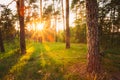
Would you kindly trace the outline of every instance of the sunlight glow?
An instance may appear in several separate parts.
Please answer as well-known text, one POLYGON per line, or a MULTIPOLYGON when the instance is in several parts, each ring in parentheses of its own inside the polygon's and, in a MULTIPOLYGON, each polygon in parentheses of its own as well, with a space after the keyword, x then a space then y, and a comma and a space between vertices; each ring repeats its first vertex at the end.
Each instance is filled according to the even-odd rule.
POLYGON ((38 23, 36 27, 37 27, 37 30, 43 30, 44 26, 43 23, 38 23))
POLYGON ((34 31, 39 31, 43 30, 44 26, 44 24, 42 23, 34 22, 30 22, 32 23, 28 23, 26 29, 29 31, 33 30, 34 31))

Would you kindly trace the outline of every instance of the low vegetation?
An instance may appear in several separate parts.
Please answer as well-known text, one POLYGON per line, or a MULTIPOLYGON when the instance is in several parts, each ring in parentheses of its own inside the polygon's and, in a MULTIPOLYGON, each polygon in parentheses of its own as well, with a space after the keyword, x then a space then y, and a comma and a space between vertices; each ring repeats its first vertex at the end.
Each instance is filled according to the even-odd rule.
MULTIPOLYGON (((5 44, 6 49, 7 49, 5 53, 0 53, 0 80, 85 80, 86 69, 86 55, 87 51, 86 44, 71 44, 71 48, 69 49, 65 49, 65 44, 63 43, 42 43, 31 41, 27 41, 27 52, 25 55, 21 54, 20 55, 20 51, 18 47, 18 43, 17 42, 13 43, 5 44), (13 45, 14 44, 16 45, 13 45)), ((104 55, 103 57, 104 67, 106 71, 104 72, 109 73, 111 73, 108 75, 107 73, 107 76, 117 78, 119 78, 119 76, 120 75, 116 74, 120 72, 120 63, 119 58, 120 60, 120 55, 117 53, 115 53, 119 51, 113 50, 107 50, 104 55)))

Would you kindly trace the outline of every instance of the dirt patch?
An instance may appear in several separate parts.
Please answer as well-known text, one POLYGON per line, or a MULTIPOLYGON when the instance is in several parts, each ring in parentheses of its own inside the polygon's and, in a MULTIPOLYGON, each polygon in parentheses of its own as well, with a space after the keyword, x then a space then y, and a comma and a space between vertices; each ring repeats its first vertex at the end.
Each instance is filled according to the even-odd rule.
MULTIPOLYGON (((87 73, 86 68, 86 64, 84 63, 79 62, 74 64, 70 66, 69 65, 66 71, 66 74, 69 74, 74 77, 75 76, 77 76, 82 79, 85 78, 87 73)), ((78 79, 77 78, 77 80, 78 80, 78 79)))
MULTIPOLYGON (((87 70, 86 67, 87 67, 85 63, 77 62, 79 63, 75 63, 67 67, 66 72, 66 74, 70 74, 70 76, 75 77, 77 76, 79 78, 75 80, 87 80, 85 79, 90 80, 88 79, 87 78, 87 74, 88 74, 86 70, 87 70)), ((99 80, 120 80, 120 72, 114 72, 114 74, 112 73, 107 73, 103 68, 102 73, 101 71, 99 78, 100 76, 99 80)), ((72 80, 71 78, 70 80, 72 80)))
POLYGON ((120 72, 115 72, 117 73, 112 74, 111 73, 112 77, 111 76, 112 80, 120 80, 120 72))

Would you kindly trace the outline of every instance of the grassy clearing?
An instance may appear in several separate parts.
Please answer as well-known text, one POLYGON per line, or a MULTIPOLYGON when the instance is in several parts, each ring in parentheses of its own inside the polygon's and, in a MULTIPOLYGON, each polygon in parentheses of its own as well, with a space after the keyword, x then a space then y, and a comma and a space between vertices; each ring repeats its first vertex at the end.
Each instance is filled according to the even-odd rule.
MULTIPOLYGON (((10 44, 8 45, 10 46, 5 45, 7 50, 6 49, 6 53, 0 53, 0 80, 85 80, 83 76, 86 65, 85 67, 86 61, 86 50, 87 52, 86 44, 71 44, 71 48, 69 49, 65 49, 65 44, 63 43, 42 43, 30 41, 27 41, 27 53, 23 55, 22 56, 19 52, 18 46, 17 42, 16 45, 10 44), (82 73, 83 75, 81 75, 82 73)), ((111 52, 109 51, 104 52, 106 53, 104 57, 103 58, 104 63, 103 64, 107 72, 109 72, 114 73, 119 71, 120 70, 119 66, 120 68, 120 54, 116 53, 117 54, 112 54, 116 51, 113 50, 113 53, 109 53, 111 52)))
MULTIPOLYGON (((0 58, 0 79, 3 80, 10 80, 8 79, 17 80, 65 80, 75 75, 76 74, 72 75, 74 74, 68 72, 69 67, 73 65, 73 64, 77 64, 79 62, 85 63, 86 61, 86 56, 85 58, 86 52, 86 45, 84 44, 72 44, 71 47, 72 45, 71 49, 65 49, 65 44, 63 43, 46 43, 40 44, 42 43, 28 41, 27 44, 27 54, 23 55, 20 55, 19 51, 17 47, 13 47, 13 45, 11 45, 7 46, 8 51, 7 49, 6 53, 1 53, 0 58)), ((72 71, 74 71, 73 69, 72 71)), ((72 80, 72 78, 70 79, 72 80)))

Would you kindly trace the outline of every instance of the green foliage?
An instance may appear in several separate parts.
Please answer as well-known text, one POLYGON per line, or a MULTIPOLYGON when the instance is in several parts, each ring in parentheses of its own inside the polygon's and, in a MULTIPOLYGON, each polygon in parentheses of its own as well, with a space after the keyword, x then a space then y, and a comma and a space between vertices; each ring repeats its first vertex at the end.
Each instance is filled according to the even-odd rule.
POLYGON ((85 4, 84 0, 72 0, 71 7, 74 12, 76 15, 75 19, 76 18, 74 21, 75 26, 72 28, 71 29, 71 42, 82 43, 86 43, 86 18, 85 13, 86 15, 85 10, 85 4))
POLYGON ((16 30, 15 29, 15 24, 14 26, 15 22, 15 19, 16 21, 15 15, 13 15, 11 10, 5 7, 3 10, 2 12, 1 10, 1 22, 2 30, 3 38, 6 40, 13 40, 14 39, 16 30))
POLYGON ((49 5, 45 10, 43 14, 44 17, 47 17, 51 15, 53 10, 52 5, 49 5))
MULTIPOLYGON (((120 42, 119 44, 120 36, 119 38, 120 34, 120 30, 119 32, 120 26, 119 27, 120 23, 120 8, 119 4, 120 4, 119 0, 98 0, 99 8, 99 13, 98 15, 99 19, 98 23, 99 21, 98 27, 99 25, 99 30, 100 44, 102 48, 103 49, 116 47, 119 48, 120 44, 119 46, 120 42)), ((86 23, 85 17, 86 17, 85 11, 84 9, 85 7, 84 0, 72 0, 71 7, 71 8, 74 12, 76 15, 76 20, 74 21, 75 25, 75 29, 71 29, 71 41, 74 42, 79 42, 84 41, 84 38, 86 43, 86 34, 85 35, 84 32, 86 33, 86 32, 85 26, 83 29, 83 25, 84 27, 86 23)))
POLYGON ((80 1, 78 0, 72 0, 71 7, 71 8, 75 8, 73 7, 80 1))
POLYGON ((120 7, 119 4, 120 4, 119 0, 110 0, 112 1, 106 0, 101 0, 103 1, 99 1, 99 31, 100 35, 99 33, 100 39, 100 44, 102 48, 106 49, 115 47, 119 48, 120 45, 117 44, 120 44, 119 42, 120 38, 119 39, 120 33, 119 29, 120 21, 120 9, 119 11, 120 7))
POLYGON ((65 32, 63 31, 59 31, 57 34, 57 41, 60 42, 64 42, 65 32))
POLYGON ((75 40, 78 42, 85 43, 86 41, 86 24, 82 22, 84 21, 81 21, 81 19, 77 19, 75 22, 76 26, 75 27, 75 40))
POLYGON ((75 8, 76 5, 79 5, 84 3, 86 1, 82 0, 72 0, 71 7, 71 9, 75 8))
MULTIPOLYGON (((72 43, 86 43, 86 25, 84 24, 82 25, 77 25, 74 27, 70 27, 70 35, 71 33, 70 39, 72 43)), ((58 42, 64 42, 64 38, 65 32, 63 31, 59 31, 57 34, 58 42)), ((79 23, 78 22, 78 24, 79 24, 79 23)))

